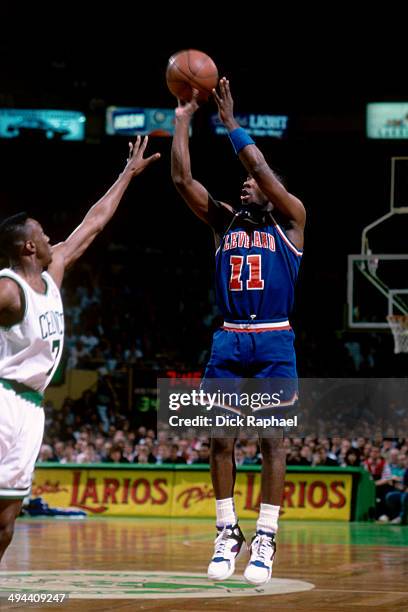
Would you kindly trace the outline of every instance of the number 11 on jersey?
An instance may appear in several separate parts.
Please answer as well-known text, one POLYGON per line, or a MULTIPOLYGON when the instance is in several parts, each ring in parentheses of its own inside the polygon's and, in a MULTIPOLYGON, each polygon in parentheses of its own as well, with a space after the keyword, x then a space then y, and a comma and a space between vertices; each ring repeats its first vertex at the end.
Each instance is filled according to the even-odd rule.
POLYGON ((252 254, 245 257, 236 255, 230 257, 231 274, 229 284, 229 289, 232 291, 243 291, 243 281, 241 280, 241 276, 244 263, 244 259, 246 259, 246 265, 249 266, 249 277, 246 281, 246 290, 260 290, 264 289, 264 280, 260 277, 262 276, 261 263, 261 255, 257 254, 252 254))

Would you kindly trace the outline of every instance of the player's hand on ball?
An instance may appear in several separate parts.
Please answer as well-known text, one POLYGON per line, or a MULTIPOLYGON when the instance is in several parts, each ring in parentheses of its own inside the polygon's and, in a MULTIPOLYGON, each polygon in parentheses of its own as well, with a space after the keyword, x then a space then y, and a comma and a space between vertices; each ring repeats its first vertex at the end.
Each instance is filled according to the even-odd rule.
POLYGON ((146 158, 143 157, 148 141, 148 136, 144 136, 143 140, 138 134, 135 143, 129 142, 129 153, 126 166, 124 171, 130 173, 134 176, 136 176, 145 170, 145 168, 153 162, 160 158, 160 153, 156 153, 146 158))
POLYGON ((191 118, 196 111, 199 107, 198 97, 199 95, 199 90, 192 88, 192 97, 190 101, 185 101, 178 98, 178 106, 175 110, 175 114, 177 118, 182 118, 184 117, 191 118))
POLYGON ((233 99, 230 90, 229 80, 224 77, 219 80, 219 92, 217 92, 215 88, 212 90, 213 96, 218 107, 219 117, 220 119, 225 125, 234 120, 233 105, 234 107, 233 99))

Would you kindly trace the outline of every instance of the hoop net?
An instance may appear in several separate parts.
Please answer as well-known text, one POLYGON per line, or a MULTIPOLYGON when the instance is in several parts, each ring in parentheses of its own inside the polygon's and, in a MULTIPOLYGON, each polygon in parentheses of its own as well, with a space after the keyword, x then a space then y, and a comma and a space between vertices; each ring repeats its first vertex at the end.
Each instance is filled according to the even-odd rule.
POLYGON ((394 354, 403 353, 408 353, 408 315, 388 315, 387 320, 393 335, 394 339, 394 354))

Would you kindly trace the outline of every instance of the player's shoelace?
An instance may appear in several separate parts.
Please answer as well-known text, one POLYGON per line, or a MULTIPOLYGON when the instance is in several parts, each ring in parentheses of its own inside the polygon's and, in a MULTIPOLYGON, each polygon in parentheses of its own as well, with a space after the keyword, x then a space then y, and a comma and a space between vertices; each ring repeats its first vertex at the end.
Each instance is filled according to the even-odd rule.
POLYGON ((251 563, 257 565, 261 565, 266 566, 266 561, 269 562, 273 559, 275 549, 273 537, 264 534, 256 536, 252 544, 252 548, 253 552, 251 556, 256 558, 251 559, 251 563))
POLYGON ((223 527, 222 531, 218 534, 215 540, 215 545, 214 558, 219 558, 224 556, 225 548, 227 543, 229 539, 233 534, 233 530, 229 527, 223 527))

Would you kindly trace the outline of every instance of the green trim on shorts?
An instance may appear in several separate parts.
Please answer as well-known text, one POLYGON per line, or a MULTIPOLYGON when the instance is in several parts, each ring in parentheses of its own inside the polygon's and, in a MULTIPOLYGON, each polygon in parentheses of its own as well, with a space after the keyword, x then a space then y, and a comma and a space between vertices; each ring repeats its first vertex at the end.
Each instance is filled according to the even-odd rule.
POLYGON ((22 383, 13 380, 0 378, 0 384, 5 388, 13 391, 18 395, 24 399, 38 406, 41 406, 43 400, 43 396, 38 392, 28 387, 22 383))
POLYGON ((6 501, 4 500, 13 501, 21 501, 30 494, 30 489, 28 488, 25 492, 20 494, 15 492, 9 494, 4 490, 0 491, 0 501, 6 501))

